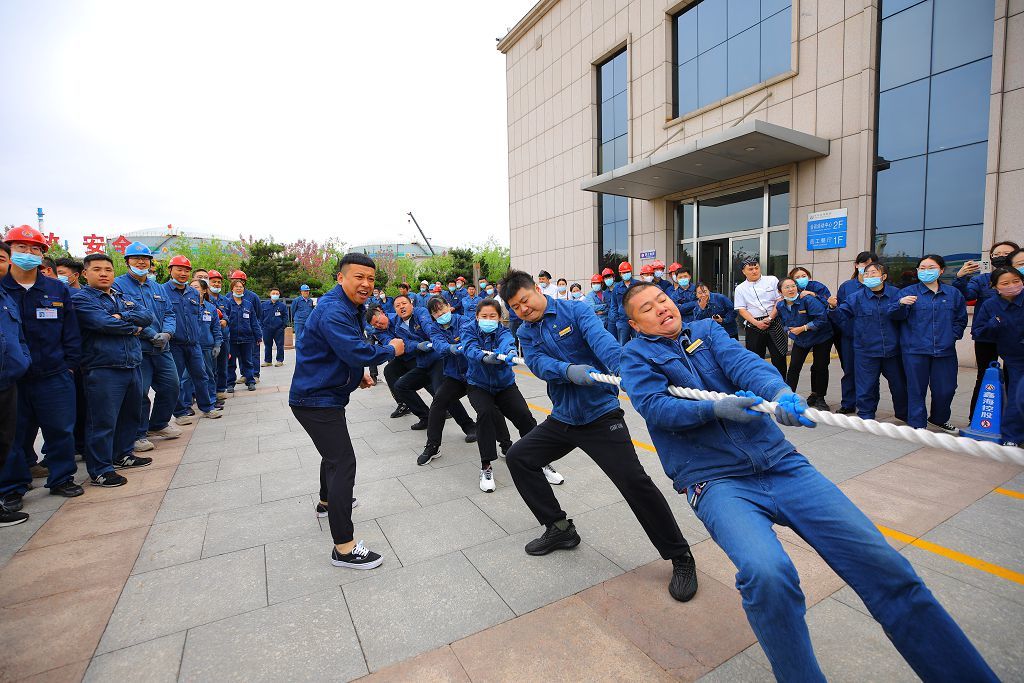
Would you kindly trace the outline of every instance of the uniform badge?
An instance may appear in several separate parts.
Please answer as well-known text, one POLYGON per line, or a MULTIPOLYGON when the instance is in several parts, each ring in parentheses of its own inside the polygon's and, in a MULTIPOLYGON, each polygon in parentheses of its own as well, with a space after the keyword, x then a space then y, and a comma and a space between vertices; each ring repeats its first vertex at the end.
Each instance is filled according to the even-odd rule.
POLYGON ((703 340, 699 338, 685 348, 686 353, 691 354, 701 346, 703 345, 703 340))
POLYGON ((558 332, 560 338, 565 336, 571 333, 572 331, 572 326, 570 325, 559 331, 559 334, 558 332))

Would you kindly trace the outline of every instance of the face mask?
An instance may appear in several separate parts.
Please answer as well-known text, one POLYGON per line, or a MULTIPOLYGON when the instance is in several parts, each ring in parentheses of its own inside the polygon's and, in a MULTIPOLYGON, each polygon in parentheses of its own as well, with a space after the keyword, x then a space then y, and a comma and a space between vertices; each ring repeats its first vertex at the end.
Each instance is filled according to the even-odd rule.
POLYGON ((1024 266, 1021 266, 1016 268, 1022 274, 1024 274, 1024 266))
POLYGON ((454 292, 456 289, 456 287, 452 286, 448 286, 448 291, 450 292, 454 292))
POLYGON ((680 286, 685 288, 689 286, 690 282, 690 278, 679 278, 678 282, 680 286))
POLYGON ((478 284, 480 285, 480 289, 481 291, 485 290, 487 286, 487 282, 486 281, 482 281, 478 284))
POLYGON ((609 287, 612 287, 614 283, 614 278, 608 277, 610 278, 605 278, 604 281, 605 285, 609 287))
POLYGON ((11 262, 23 270, 31 270, 40 266, 42 262, 42 257, 38 255, 28 253, 14 252, 11 256, 11 262))
POLYGON ((1024 291, 1024 284, 1018 284, 1014 285, 1009 285, 998 287, 998 292, 1003 296, 1015 297, 1024 291))
POLYGON ((925 269, 923 270, 918 270, 918 278, 921 283, 931 283, 938 279, 940 273, 940 269, 925 269))
POLYGON ((632 278, 632 273, 630 272, 626 272, 621 274, 621 277, 623 281, 630 281, 632 278))
POLYGON ((859 275, 863 275, 865 270, 866 266, 857 266, 857 270, 859 274, 859 275))
POLYGON ((809 281, 809 277, 799 277, 795 279, 795 281, 799 288, 803 289, 807 287, 809 281))
POLYGON ((656 278, 662 278, 664 275, 664 271, 662 270, 655 270, 654 274, 656 278))
POLYGON ((69 277, 65 275, 58 275, 57 277, 59 281, 65 284, 69 284, 69 277))
POLYGON ((790 296, 784 296, 784 299, 789 302, 792 302, 796 300, 800 296, 798 295, 797 295, 790 296))
POLYGON ((1008 264, 1008 256, 995 256, 991 258, 991 263, 993 267, 998 268, 1006 267, 1008 264))
POLYGON ((270 297, 271 301, 275 302, 278 301, 279 297, 279 295, 271 295, 270 297))
POLYGON ((139 277, 144 277, 149 275, 148 269, 142 268, 138 268, 131 266, 129 266, 130 271, 135 275, 139 277))
POLYGON ((873 277, 865 277, 863 283, 867 288, 872 289, 879 287, 882 283, 882 278, 877 276, 873 277))
POLYGON ((233 293, 233 298, 237 300, 241 300, 243 296, 243 294, 241 293, 233 293))
POLYGON ((556 290, 560 293, 564 293, 567 289, 565 285, 558 285, 556 290))
POLYGON ((209 288, 211 292, 215 294, 219 294, 220 293, 222 288, 218 287, 214 287, 212 286, 209 288))
POLYGON ((481 331, 485 333, 493 333, 498 327, 498 321, 486 319, 481 319, 483 320, 478 320, 478 326, 481 331))
POLYGON ((421 286, 420 288, 420 292, 422 293, 426 293, 427 291, 427 287, 425 286, 421 286))
POLYGON ((571 293, 571 297, 574 299, 580 299, 582 295, 582 291, 574 291, 572 292, 571 293))
POLYGON ((646 283, 650 283, 653 282, 654 277, 652 276, 642 276, 642 281, 646 283))
POLYGON ((596 284, 592 284, 592 291, 596 292, 600 292, 603 286, 599 283, 594 283, 596 284))
POLYGON ((147 273, 147 279, 151 281, 156 281, 156 274, 154 273, 147 273))
POLYGON ((452 313, 449 311, 436 318, 436 322, 441 325, 446 325, 450 323, 452 318, 452 313))
POLYGON ((456 288, 460 289, 463 288, 464 284, 460 282, 456 284, 456 288))
POLYGON ((495 291, 493 288, 488 287, 486 290, 486 294, 489 296, 490 296, 494 295, 495 291))

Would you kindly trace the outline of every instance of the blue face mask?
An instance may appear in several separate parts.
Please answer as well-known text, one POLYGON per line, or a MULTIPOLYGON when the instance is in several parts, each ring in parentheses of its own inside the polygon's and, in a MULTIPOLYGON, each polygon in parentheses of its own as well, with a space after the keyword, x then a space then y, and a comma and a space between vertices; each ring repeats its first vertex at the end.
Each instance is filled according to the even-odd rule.
POLYGON ((147 273, 147 279, 151 281, 155 281, 156 277, 155 273, 147 273))
POLYGON ((574 299, 579 299, 583 296, 581 291, 574 291, 570 293, 570 296, 574 299))
POLYGON ((488 287, 486 290, 486 294, 489 296, 493 296, 495 292, 496 291, 492 288, 488 287))
POLYGON ((271 301, 275 302, 278 301, 279 297, 279 295, 275 295, 271 294, 270 297, 271 301))
POLYGON ((556 290, 560 293, 564 293, 566 290, 566 286, 564 285, 558 285, 556 290))
POLYGON ((69 277, 65 275, 58 275, 58 280, 66 285, 69 284, 69 277))
POLYGON ((221 288, 220 287, 216 287, 210 286, 210 291, 215 294, 219 294, 221 292, 221 288))
POLYGON ((449 292, 454 293, 456 289, 456 287, 454 286, 448 286, 448 288, 447 288, 449 292))
MULTIPOLYGON (((478 320, 478 326, 482 332, 487 333, 492 333, 496 331, 498 327, 498 321, 494 320, 486 319, 478 320)), ((449 316, 450 319, 450 313, 449 316)))
POLYGON ((135 275, 139 277, 145 277, 149 275, 149 270, 145 268, 138 268, 131 266, 129 266, 130 271, 135 275))
POLYGON ((593 284, 592 285, 592 291, 596 292, 600 292, 603 286, 599 283, 595 283, 593 284))
POLYGON ((809 277, 799 277, 794 279, 798 287, 802 289, 807 287, 809 281, 809 277))
POLYGON ((13 252, 10 259, 13 264, 24 270, 31 270, 40 266, 42 262, 42 256, 29 253, 13 252))
POLYGON ((872 289, 879 287, 882 283, 882 277, 865 277, 863 283, 867 288, 872 289))
POLYGON ((866 266, 857 266, 857 270, 860 275, 863 275, 866 268, 866 266))
POLYGON ((930 283, 936 281, 939 277, 941 271, 938 269, 923 269, 918 271, 918 278, 921 283, 930 283))
POLYGON ((449 311, 436 318, 436 322, 441 325, 446 325, 450 323, 452 318, 452 313, 449 311))
POLYGON ((678 281, 679 285, 684 288, 688 287, 690 283, 690 278, 680 278, 678 281))
POLYGON ((605 285, 609 287, 612 287, 614 283, 614 278, 608 277, 610 278, 605 278, 604 281, 605 285))
POLYGON ((664 275, 664 271, 662 270, 655 270, 654 272, 654 276, 659 279, 663 277, 664 275))
POLYGON ((621 274, 621 277, 623 281, 630 281, 632 278, 632 273, 630 272, 626 272, 621 274))
POLYGON ((791 296, 784 296, 784 299, 789 302, 793 302, 796 301, 799 297, 799 295, 795 295, 791 296))
POLYGON ((1022 274, 1024 274, 1024 266, 1020 266, 1022 267, 1017 267, 1017 270, 1022 274))

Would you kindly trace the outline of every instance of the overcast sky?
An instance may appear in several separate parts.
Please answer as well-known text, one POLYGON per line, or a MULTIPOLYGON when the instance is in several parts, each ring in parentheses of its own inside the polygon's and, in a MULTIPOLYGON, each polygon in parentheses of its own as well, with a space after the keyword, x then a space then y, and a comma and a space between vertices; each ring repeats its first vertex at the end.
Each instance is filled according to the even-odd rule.
POLYGON ((457 246, 494 237, 508 244, 505 59, 494 43, 529 10, 534 0, 423 2, 399 0, 390 3, 313 0, 281 2, 193 0, 159 3, 148 0, 1 0, 0 19, 0 224, 34 224, 37 206, 46 211, 46 224, 80 253, 83 233, 112 234, 171 225, 231 237, 272 235, 280 241, 337 236, 349 243, 408 238, 414 230, 404 215, 411 209, 434 243, 457 246))

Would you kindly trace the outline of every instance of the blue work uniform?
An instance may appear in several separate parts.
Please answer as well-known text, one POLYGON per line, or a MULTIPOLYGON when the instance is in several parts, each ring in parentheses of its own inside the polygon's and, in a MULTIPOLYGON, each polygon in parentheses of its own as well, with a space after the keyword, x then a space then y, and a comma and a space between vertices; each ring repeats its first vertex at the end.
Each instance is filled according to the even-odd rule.
POLYGON ((94 480, 100 476, 114 471, 116 462, 132 455, 141 417, 142 385, 141 365, 143 360, 141 339, 152 339, 154 333, 152 312, 112 288, 109 293, 84 285, 72 295, 82 335, 82 367, 88 411, 85 439, 85 454, 88 474, 94 480))
POLYGON ((234 385, 236 362, 240 374, 245 380, 246 386, 254 384, 255 372, 252 362, 252 350, 256 345, 256 340, 262 338, 262 329, 259 319, 259 308, 251 299, 244 296, 239 300, 232 296, 227 303, 228 319, 230 332, 232 361, 229 366, 228 383, 234 385))
POLYGON ((262 328, 262 338, 264 349, 264 362, 269 364, 273 356, 273 345, 277 346, 276 362, 284 362, 284 332, 288 317, 287 305, 280 299, 276 302, 269 299, 261 302, 261 309, 260 320, 262 328))
POLYGON ((46 486, 52 488, 72 480, 76 472, 74 430, 76 415, 76 391, 72 370, 79 368, 81 357, 81 335, 69 288, 58 280, 43 276, 37 271, 36 282, 27 290, 17 283, 9 273, 0 281, 0 285, 18 310, 25 340, 31 356, 31 364, 18 383, 18 404, 14 441, 0 476, 0 496, 12 493, 20 495, 27 491, 32 481, 30 467, 35 464, 34 438, 41 429, 46 446, 46 462, 49 469, 46 486))
POLYGON ((15 302, 6 293, 3 287, 0 287, 0 473, 4 469, 16 427, 18 409, 17 382, 26 372, 31 362, 31 357, 22 329, 20 312, 15 302))
POLYGON ((427 332, 434 349, 440 356, 443 366, 443 375, 464 383, 466 379, 467 361, 463 354, 452 347, 461 348, 463 344, 461 333, 463 325, 468 319, 458 314, 452 314, 451 322, 444 327, 435 320, 431 320, 426 327, 427 332))
MULTIPOLYGON (((141 339, 143 357, 140 369, 143 390, 140 408, 140 418, 136 439, 140 440, 146 438, 149 431, 160 431, 170 423, 179 395, 180 382, 169 344, 160 349, 155 348, 149 340, 141 339), (151 387, 154 391, 154 399, 150 403, 149 392, 151 387)), ((164 286, 146 278, 141 282, 130 274, 124 274, 115 278, 113 286, 129 300, 149 311, 153 318, 150 339, 157 334, 164 333, 173 336, 177 330, 174 310, 164 286)))
POLYGON ((487 333, 480 330, 477 321, 473 319, 467 319, 463 325, 461 333, 464 350, 463 355, 467 358, 468 364, 466 379, 467 384, 480 388, 490 393, 495 394, 515 384, 515 374, 508 364, 487 364, 482 361, 482 353, 486 351, 498 354, 517 355, 515 340, 507 329, 500 325, 494 333, 487 333))
POLYGON ((301 337, 305 323, 314 308, 311 297, 308 298, 300 296, 292 301, 291 310, 294 334, 296 341, 301 337))
POLYGON ((907 397, 906 382, 899 345, 899 330, 890 313, 891 306, 901 297, 900 290, 886 282, 883 289, 877 293, 863 286, 829 314, 831 320, 838 323, 853 339, 857 394, 857 415, 863 419, 874 419, 879 399, 880 376, 885 376, 888 382, 896 417, 902 420, 907 420, 907 397))
POLYGON ((217 310, 222 337, 221 344, 221 351, 214 360, 216 381, 215 386, 216 393, 223 394, 228 391, 233 392, 234 388, 228 384, 229 370, 229 359, 231 355, 231 342, 230 327, 227 323, 229 314, 228 306, 230 301, 230 296, 210 293, 209 301, 217 310))
POLYGON ((957 388, 958 362, 955 345, 956 341, 962 338, 968 322, 966 303, 961 293, 952 286, 940 283, 935 294, 925 284, 916 283, 902 289, 899 297, 918 296, 913 305, 901 304, 898 300, 890 305, 890 317, 900 322, 900 347, 907 381, 908 403, 907 423, 914 428, 926 428, 928 420, 940 426, 948 423, 951 416, 951 404, 957 388), (926 410, 926 396, 930 386, 931 392, 930 410, 926 410))
MULTIPOLYGON (((840 358, 840 362, 843 373, 841 381, 841 408, 851 409, 855 408, 857 399, 856 374, 855 361, 856 355, 851 326, 844 327, 840 324, 830 315, 833 323, 834 333, 834 341, 840 358)), ((836 296, 837 304, 842 304, 854 293, 860 290, 864 285, 855 277, 843 282, 838 289, 836 296)))
POLYGON ((462 314, 463 310, 462 305, 462 298, 457 293, 458 290, 451 292, 447 290, 443 290, 440 296, 449 304, 454 314, 462 314))
MULTIPOLYGON (((415 308, 409 320, 403 320, 397 315, 394 324, 394 333, 405 343, 405 353, 414 356, 416 366, 404 373, 396 382, 395 393, 400 402, 405 404, 415 416, 421 420, 428 420, 429 408, 418 393, 419 389, 425 389, 432 397, 443 380, 443 367, 440 354, 431 346, 422 351, 416 347, 423 342, 431 343, 428 329, 434 324, 426 308, 415 308)), ((469 421, 468 414, 458 401, 449 406, 456 414, 465 414, 463 422, 469 421)))
POLYGON ((675 286, 667 292, 669 296, 676 304, 683 316, 683 320, 690 320, 697 306, 696 301, 696 284, 692 282, 685 287, 679 286, 675 286))
POLYGON ((467 293, 462 299, 463 315, 471 319, 476 317, 476 313, 477 307, 481 301, 485 298, 477 294, 472 296, 467 293))
POLYGON ((807 349, 832 339, 833 334, 826 307, 817 297, 801 297, 792 302, 781 299, 776 304, 780 320, 788 335, 795 345, 807 349), (798 335, 790 332, 790 328, 801 327, 807 324, 807 330, 798 335))
MULTIPOLYGON (((261 334, 250 347, 251 365, 254 379, 260 378, 260 344, 262 341, 262 331, 261 334)), ((243 298, 253 304, 254 310, 259 318, 262 308, 262 301, 256 293, 247 288, 243 294, 243 298)))
POLYGON ((810 544, 857 592, 903 656, 924 680, 994 680, 994 675, 960 629, 930 593, 907 560, 888 544, 873 523, 831 482, 806 461, 767 414, 745 423, 716 418, 712 401, 682 399, 669 394, 670 385, 731 393, 742 389, 770 399, 788 387, 776 370, 728 336, 722 328, 707 319, 693 322, 678 339, 641 335, 624 346, 621 363, 623 387, 645 421, 664 468, 677 491, 686 493, 692 509, 737 568, 736 584, 742 595, 744 609, 778 680, 825 680, 816 662, 805 618, 806 606, 796 568, 777 540, 773 524, 788 525, 810 544), (950 661, 957 671, 947 670, 950 661))
POLYGON ((803 288, 798 287, 798 292, 808 291, 813 293, 823 305, 827 306, 831 293, 827 286, 820 282, 815 280, 809 280, 807 286, 803 288))
MULTIPOLYGON (((207 382, 206 366, 200 346, 200 321, 204 309, 201 294, 190 286, 186 285, 179 287, 176 281, 170 280, 163 285, 175 312, 176 330, 170 344, 180 384, 186 382, 186 372, 196 386, 206 386, 207 382)), ((215 404, 206 392, 196 392, 196 399, 199 409, 205 413, 215 410, 215 404)), ((185 416, 191 408, 191 403, 187 405, 181 401, 180 394, 174 412, 175 417, 185 416)))
POLYGON ((193 396, 197 396, 201 390, 209 394, 211 401, 216 402, 216 369, 215 348, 218 358, 221 351, 224 336, 220 324, 220 315, 216 306, 211 301, 204 301, 199 324, 199 343, 207 375, 206 385, 196 385, 190 376, 182 385, 179 397, 179 404, 191 405, 193 396))
POLYGON ((591 306, 592 310, 608 331, 615 335, 614 322, 609 315, 610 301, 610 292, 603 289, 595 293, 593 290, 586 294, 584 301, 591 306))
POLYGON ((694 301, 692 316, 688 319, 684 317, 684 322, 706 319, 712 319, 716 316, 722 317, 720 324, 730 337, 737 338, 738 332, 736 320, 737 314, 732 301, 728 296, 711 291, 706 307, 702 308, 694 301))
POLYGON ((615 330, 614 335, 621 346, 623 344, 633 336, 633 332, 628 323, 628 317, 625 312, 623 306, 623 300, 627 290, 636 280, 632 278, 629 282, 621 281, 617 282, 612 288, 609 306, 609 315, 613 322, 615 330))
POLYGON ((1024 291, 1010 301, 998 296, 987 299, 976 311, 973 325, 988 339, 995 343, 999 357, 1003 358, 1007 387, 1007 400, 1003 401, 1004 415, 1001 427, 1003 441, 1019 444, 1024 443, 1024 408, 1019 399, 1021 388, 1024 383, 1024 291))

